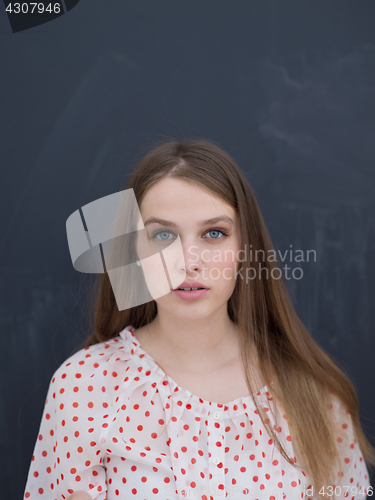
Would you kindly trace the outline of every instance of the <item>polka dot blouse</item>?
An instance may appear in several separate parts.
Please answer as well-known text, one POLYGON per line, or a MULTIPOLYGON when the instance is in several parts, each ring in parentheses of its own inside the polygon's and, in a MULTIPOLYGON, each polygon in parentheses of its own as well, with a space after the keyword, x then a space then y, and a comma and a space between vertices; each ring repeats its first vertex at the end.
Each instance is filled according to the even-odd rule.
MULTIPOLYGON (((55 372, 50 383, 25 489, 24 500, 66 500, 74 491, 83 490, 96 500, 180 500, 257 499, 276 500, 310 498, 320 500, 323 496, 309 490, 311 481, 305 471, 292 467, 282 456, 264 429, 250 396, 239 398, 225 405, 203 400, 175 383, 140 346, 132 326, 128 326, 115 338, 83 349, 69 357, 55 372)), ((336 488, 336 497, 365 500, 369 485, 368 471, 357 442, 354 438, 350 417, 333 398, 331 408, 336 409, 339 419, 336 438, 344 458, 344 469, 337 472, 337 479, 341 478, 341 492, 336 488)), ((277 431, 290 457, 295 457, 285 415, 279 414, 277 431)), ((255 395, 267 411, 273 403, 266 386, 255 395)))

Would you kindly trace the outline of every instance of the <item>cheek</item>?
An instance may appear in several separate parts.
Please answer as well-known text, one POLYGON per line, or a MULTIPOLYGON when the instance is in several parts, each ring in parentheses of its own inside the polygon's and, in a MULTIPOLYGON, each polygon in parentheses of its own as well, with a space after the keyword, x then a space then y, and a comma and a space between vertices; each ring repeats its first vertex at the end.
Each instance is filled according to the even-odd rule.
POLYGON ((217 251, 212 257, 211 261, 209 263, 209 272, 210 276, 216 283, 220 283, 220 288, 227 289, 232 289, 235 283, 236 275, 238 264, 237 249, 230 249, 217 251))
POLYGON ((230 270, 235 270, 238 262, 238 252, 237 248, 225 248, 227 249, 222 249, 212 253, 209 263, 211 268, 216 267, 220 269, 228 269, 228 274, 230 270))

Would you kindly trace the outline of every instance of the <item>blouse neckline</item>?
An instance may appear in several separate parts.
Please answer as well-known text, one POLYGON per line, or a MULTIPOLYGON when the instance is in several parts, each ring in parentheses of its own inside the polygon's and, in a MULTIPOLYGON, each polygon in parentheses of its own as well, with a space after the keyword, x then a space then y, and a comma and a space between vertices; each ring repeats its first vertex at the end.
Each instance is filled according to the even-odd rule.
MULTIPOLYGON (((255 408, 251 395, 249 395, 237 398, 227 403, 217 403, 202 399, 187 389, 177 384, 156 362, 141 346, 140 342, 133 333, 135 329, 131 324, 118 333, 125 343, 125 349, 132 357, 136 362, 140 368, 144 368, 145 374, 149 370, 159 377, 158 389, 163 391, 170 399, 171 393, 177 393, 181 396, 184 395, 186 403, 193 404, 194 408, 202 407, 209 411, 221 410, 232 415, 246 412, 247 407, 255 408)), ((259 396, 268 395, 268 386, 266 385, 253 394, 254 397, 259 396)))

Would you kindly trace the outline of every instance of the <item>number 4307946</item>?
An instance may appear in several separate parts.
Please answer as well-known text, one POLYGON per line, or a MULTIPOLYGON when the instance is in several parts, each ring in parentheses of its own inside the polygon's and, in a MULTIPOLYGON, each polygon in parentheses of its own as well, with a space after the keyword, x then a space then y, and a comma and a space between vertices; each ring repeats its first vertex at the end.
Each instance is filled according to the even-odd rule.
POLYGON ((49 13, 60 13, 61 9, 60 3, 51 3, 46 6, 42 3, 35 3, 9 3, 5 10, 10 13, 42 13, 48 12, 49 13))

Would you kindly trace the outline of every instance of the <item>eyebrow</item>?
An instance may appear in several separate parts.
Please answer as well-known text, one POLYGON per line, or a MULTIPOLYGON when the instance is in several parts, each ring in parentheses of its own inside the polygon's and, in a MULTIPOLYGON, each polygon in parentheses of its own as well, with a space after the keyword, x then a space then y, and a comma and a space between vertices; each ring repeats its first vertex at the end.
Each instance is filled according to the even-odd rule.
MULTIPOLYGON (((204 226, 212 224, 216 224, 223 221, 231 224, 234 225, 234 223, 232 219, 228 216, 225 215, 221 215, 216 217, 204 220, 199 222, 198 225, 200 226, 204 226)), ((178 226, 174 222, 162 219, 152 216, 151 216, 144 222, 144 226, 145 226, 152 223, 156 223, 167 226, 174 227, 176 228, 178 226)))

